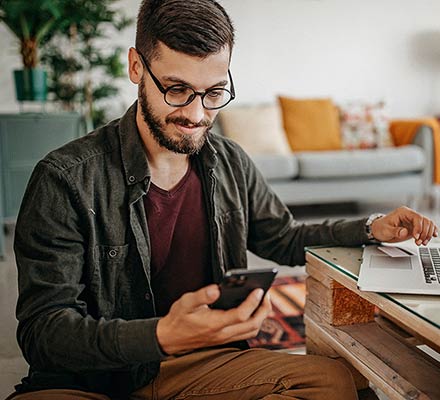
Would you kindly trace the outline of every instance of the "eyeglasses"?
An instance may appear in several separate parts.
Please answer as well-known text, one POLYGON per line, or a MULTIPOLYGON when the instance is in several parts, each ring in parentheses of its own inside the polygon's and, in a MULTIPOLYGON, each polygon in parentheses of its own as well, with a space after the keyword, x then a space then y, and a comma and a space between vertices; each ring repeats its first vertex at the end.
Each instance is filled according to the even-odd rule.
POLYGON ((208 110, 216 110, 224 107, 231 101, 235 99, 235 91, 231 73, 228 69, 228 74, 230 81, 230 91, 224 88, 211 88, 203 92, 197 92, 190 86, 183 84, 177 84, 164 88, 158 79, 152 72, 143 55, 138 51, 137 51, 145 67, 159 90, 164 96, 164 101, 169 105, 173 107, 183 107, 191 103, 197 96, 201 97, 203 107, 208 110))

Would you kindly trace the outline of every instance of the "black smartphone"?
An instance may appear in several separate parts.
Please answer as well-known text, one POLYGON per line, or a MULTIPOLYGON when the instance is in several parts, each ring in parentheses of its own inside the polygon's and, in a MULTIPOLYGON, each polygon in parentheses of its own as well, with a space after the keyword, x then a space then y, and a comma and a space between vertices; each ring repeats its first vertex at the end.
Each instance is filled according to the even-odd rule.
POLYGON ((251 270, 245 269, 235 269, 227 271, 219 285, 221 294, 218 300, 211 305, 211 308, 228 310, 227 309, 238 307, 254 289, 259 288, 263 289, 264 293, 269 289, 278 271, 276 268, 270 268, 266 269, 251 270))

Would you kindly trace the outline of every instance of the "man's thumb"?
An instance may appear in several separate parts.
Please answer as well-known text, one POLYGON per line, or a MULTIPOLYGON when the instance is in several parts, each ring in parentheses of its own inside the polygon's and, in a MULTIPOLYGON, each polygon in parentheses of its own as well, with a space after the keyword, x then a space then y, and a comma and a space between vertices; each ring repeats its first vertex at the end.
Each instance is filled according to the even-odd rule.
POLYGON ((181 297, 181 304, 185 310, 191 311, 199 307, 204 305, 211 304, 219 297, 220 291, 217 285, 213 284, 202 288, 194 292, 190 292, 185 294, 181 297))
POLYGON ((212 303, 218 299, 220 295, 220 290, 218 286, 219 285, 210 285, 205 288, 205 290, 207 298, 207 304, 211 304, 212 303))

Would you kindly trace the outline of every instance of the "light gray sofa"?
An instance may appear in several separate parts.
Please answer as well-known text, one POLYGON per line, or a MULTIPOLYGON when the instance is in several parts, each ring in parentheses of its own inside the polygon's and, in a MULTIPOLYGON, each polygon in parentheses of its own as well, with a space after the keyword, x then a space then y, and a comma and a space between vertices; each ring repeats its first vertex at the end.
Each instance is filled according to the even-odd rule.
MULTIPOLYGON (((419 201, 424 197, 432 194, 433 156, 433 142, 431 128, 423 126, 419 129, 411 145, 396 147, 362 150, 345 150, 293 153, 289 155, 255 155, 251 157, 272 188, 287 205, 320 204, 338 202, 396 201, 417 208, 419 201)), ((221 134, 221 127, 219 123, 216 128, 217 132, 221 134)))

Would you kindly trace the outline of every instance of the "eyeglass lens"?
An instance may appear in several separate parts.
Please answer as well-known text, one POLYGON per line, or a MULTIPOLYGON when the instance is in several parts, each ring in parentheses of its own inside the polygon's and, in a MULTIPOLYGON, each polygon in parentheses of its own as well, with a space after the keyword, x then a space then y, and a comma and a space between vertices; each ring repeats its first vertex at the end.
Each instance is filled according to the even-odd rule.
MULTIPOLYGON (((166 102, 170 105, 177 106, 181 106, 186 105, 193 101, 193 100, 197 94, 192 88, 187 86, 173 86, 167 89, 165 96, 166 102)), ((209 108, 219 108, 223 106, 229 102, 231 98, 231 94, 228 90, 221 88, 215 88, 206 91, 202 96, 202 103, 204 107, 209 108)))

